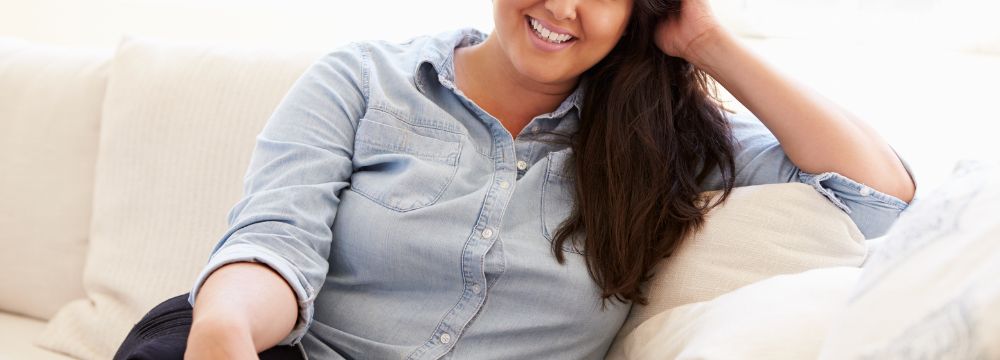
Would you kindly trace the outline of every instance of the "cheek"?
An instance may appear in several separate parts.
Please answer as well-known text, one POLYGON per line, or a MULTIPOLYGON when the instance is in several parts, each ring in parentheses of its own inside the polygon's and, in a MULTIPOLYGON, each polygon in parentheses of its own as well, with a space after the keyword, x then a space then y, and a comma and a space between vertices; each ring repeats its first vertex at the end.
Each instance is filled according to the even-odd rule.
POLYGON ((538 0, 493 0, 493 14, 496 26, 500 26, 502 24, 508 24, 515 18, 538 2, 538 0))
POLYGON ((522 30, 523 14, 533 1, 517 0, 495 0, 493 13, 495 30, 499 33, 505 42, 509 42, 516 38, 522 30))
POLYGON ((608 16, 607 12, 605 15, 590 19, 583 23, 585 32, 587 35, 587 52, 595 54, 598 58, 602 58, 610 52, 621 38, 628 21, 627 14, 622 14, 618 16, 608 16))
POLYGON ((587 13, 588 16, 582 24, 586 33, 592 37, 599 37, 603 39, 618 39, 628 24, 630 14, 631 14, 630 8, 617 7, 603 7, 587 13))

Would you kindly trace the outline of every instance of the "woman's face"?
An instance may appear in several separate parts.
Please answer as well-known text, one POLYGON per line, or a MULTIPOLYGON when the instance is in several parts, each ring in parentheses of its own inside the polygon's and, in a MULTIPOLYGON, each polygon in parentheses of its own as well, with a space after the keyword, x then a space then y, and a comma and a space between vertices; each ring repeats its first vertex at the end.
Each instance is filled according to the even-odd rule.
POLYGON ((495 33, 504 52, 517 71, 528 78, 544 83, 555 83, 573 80, 598 62, 612 50, 625 30, 631 13, 633 0, 494 0, 495 33))

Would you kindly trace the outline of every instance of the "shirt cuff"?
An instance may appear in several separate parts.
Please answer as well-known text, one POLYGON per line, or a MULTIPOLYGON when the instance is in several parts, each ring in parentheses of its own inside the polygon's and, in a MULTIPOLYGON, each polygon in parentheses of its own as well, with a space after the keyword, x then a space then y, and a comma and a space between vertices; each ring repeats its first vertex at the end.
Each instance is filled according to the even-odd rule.
POLYGON ((240 243, 222 247, 213 254, 204 268, 196 279, 193 289, 189 293, 188 302, 194 306, 197 293, 204 282, 212 272, 225 265, 237 262, 255 262, 267 265, 278 273, 292 288, 296 296, 298 304, 298 317, 295 325, 290 334, 280 341, 277 345, 294 345, 299 343, 313 321, 314 303, 316 293, 308 282, 298 280, 305 278, 288 261, 266 248, 246 243, 240 243))
MULTIPOLYGON (((884 235, 903 211, 910 205, 904 201, 882 192, 835 172, 827 172, 816 174, 799 171, 798 176, 799 181, 813 186, 820 193, 850 216, 866 239, 871 239, 884 235)), ((916 188, 917 180, 910 165, 892 148, 916 188)), ((915 194, 912 203, 919 196, 915 194)))
MULTIPOLYGON (((798 175, 799 181, 811 185, 837 206, 848 214, 852 214, 852 210, 845 202, 838 198, 836 194, 840 194, 857 198, 855 194, 860 195, 861 201, 870 202, 865 199, 873 199, 884 207, 900 211, 904 210, 909 204, 898 198, 879 191, 836 172, 826 172, 818 174, 809 173, 800 171, 798 175)), ((916 188, 917 182, 911 167, 890 144, 890 147, 901 163, 916 188)))
POLYGON ((852 214, 851 208, 843 201, 837 197, 836 193, 844 194, 848 192, 873 199, 890 208, 897 210, 904 210, 908 205, 906 202, 896 197, 889 195, 835 172, 826 172, 818 174, 814 174, 803 172, 799 172, 799 178, 801 182, 812 185, 815 189, 825 196, 832 202, 848 214, 852 214))

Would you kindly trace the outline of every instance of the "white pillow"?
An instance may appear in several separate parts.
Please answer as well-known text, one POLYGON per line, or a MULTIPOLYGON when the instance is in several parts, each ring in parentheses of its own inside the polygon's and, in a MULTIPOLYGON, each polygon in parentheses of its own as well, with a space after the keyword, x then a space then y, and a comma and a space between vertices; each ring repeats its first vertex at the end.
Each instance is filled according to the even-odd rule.
MULTIPOLYGON (((702 230, 680 244, 671 257, 662 260, 654 270, 654 276, 646 286, 649 304, 645 306, 635 304, 608 352, 609 356, 622 356, 620 343, 627 334, 642 322, 661 312, 686 304, 709 300, 738 288, 776 275, 797 273, 816 268, 842 266, 859 267, 865 258, 867 249, 863 235, 848 215, 807 184, 793 182, 750 186, 734 188, 727 202, 709 212, 702 230)), ((714 204, 721 191, 707 192, 714 204)))
POLYGON ((816 269, 796 274, 776 276, 738 289, 709 301, 684 305, 661 313, 644 322, 625 338, 623 344, 624 359, 744 359, 795 360, 816 358, 828 329, 843 306, 862 270, 853 266, 816 269))
POLYGON ((62 48, 4 38, 0 42, 0 249, 0 310, 45 319, 51 318, 63 304, 84 296, 81 274, 86 256, 100 121, 100 114, 111 55, 108 51, 62 48))
POLYGON ((913 202, 886 236, 885 241, 867 263, 844 313, 832 328, 821 354, 820 359, 1000 359, 1000 163, 967 161, 959 164, 950 180, 930 195, 913 202))
POLYGON ((132 326, 157 303, 188 291, 226 227, 227 210, 242 196, 242 180, 254 145, 255 137, 291 85, 320 54, 230 47, 174 44, 138 38, 124 38, 113 60, 103 112, 97 168, 90 250, 83 275, 87 298, 69 303, 51 321, 38 341, 38 345, 84 359, 110 359, 132 326))

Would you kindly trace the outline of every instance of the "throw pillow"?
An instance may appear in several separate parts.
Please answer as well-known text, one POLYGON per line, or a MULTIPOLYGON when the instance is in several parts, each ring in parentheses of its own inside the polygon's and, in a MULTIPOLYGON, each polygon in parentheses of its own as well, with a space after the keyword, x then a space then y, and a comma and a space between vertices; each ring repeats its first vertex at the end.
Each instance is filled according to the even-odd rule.
MULTIPOLYGON (((865 258, 867 249, 863 236, 849 216, 809 185, 794 182, 750 186, 734 188, 728 200, 708 213, 704 227, 677 247, 673 254, 654 268, 654 277, 645 285, 649 301, 646 306, 635 304, 609 351, 611 356, 621 356, 621 340, 638 325, 655 315, 682 305, 709 300, 741 287, 776 275, 797 273, 816 268, 843 266, 859 267, 865 258)), ((713 204, 721 195, 721 190, 705 193, 713 204)))
POLYGON ((780 275, 751 284, 720 296, 712 300, 684 305, 661 313, 640 324, 624 341, 624 354, 626 359, 751 359, 788 360, 815 359, 831 324, 842 309, 861 271, 858 267, 834 267, 815 269, 796 274, 780 275))

